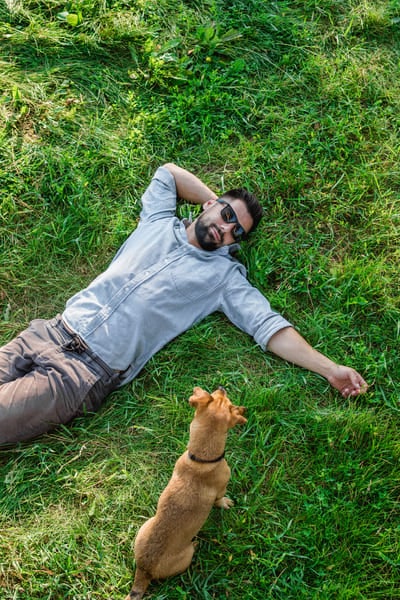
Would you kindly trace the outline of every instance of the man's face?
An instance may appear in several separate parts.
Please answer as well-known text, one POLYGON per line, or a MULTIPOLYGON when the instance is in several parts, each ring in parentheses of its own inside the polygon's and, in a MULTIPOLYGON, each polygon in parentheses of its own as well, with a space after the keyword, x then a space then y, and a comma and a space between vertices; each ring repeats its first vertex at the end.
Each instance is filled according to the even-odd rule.
POLYGON ((220 247, 231 244, 238 241, 234 234, 241 226, 245 233, 249 232, 253 224, 252 218, 248 212, 246 205, 242 200, 238 199, 222 198, 220 202, 216 201, 210 201, 203 205, 204 211, 194 222, 195 234, 199 245, 202 249, 210 251, 215 250, 220 247), (227 216, 233 217, 232 222, 227 222, 227 216), (238 222, 235 222, 235 215, 238 222), (228 208, 233 209, 233 213, 228 208), (226 206, 228 210, 224 211, 226 206))

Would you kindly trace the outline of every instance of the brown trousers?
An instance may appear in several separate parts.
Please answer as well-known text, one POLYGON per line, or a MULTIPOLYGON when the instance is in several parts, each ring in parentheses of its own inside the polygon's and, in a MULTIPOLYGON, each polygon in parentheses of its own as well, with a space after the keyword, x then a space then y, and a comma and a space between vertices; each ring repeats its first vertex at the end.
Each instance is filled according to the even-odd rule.
POLYGON ((49 431, 60 424, 65 424, 75 417, 98 409, 108 394, 120 385, 120 374, 112 370, 90 351, 80 338, 66 329, 60 316, 48 321, 40 319, 32 321, 27 329, 10 342, 0 349, 0 445, 19 442, 32 438, 49 431))

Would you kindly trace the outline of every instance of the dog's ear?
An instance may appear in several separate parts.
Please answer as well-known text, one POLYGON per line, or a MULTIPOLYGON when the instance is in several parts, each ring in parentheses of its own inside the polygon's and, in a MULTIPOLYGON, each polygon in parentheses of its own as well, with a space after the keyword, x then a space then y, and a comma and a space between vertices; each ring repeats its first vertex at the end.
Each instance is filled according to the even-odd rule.
POLYGON ((247 423, 247 420, 243 415, 246 409, 242 406, 236 406, 232 405, 231 407, 232 423, 232 427, 236 425, 237 424, 243 424, 247 423))
POLYGON ((199 387, 195 387, 193 391, 193 395, 189 398, 189 402, 191 406, 196 407, 194 408, 204 407, 208 405, 212 399, 211 395, 206 391, 199 387))

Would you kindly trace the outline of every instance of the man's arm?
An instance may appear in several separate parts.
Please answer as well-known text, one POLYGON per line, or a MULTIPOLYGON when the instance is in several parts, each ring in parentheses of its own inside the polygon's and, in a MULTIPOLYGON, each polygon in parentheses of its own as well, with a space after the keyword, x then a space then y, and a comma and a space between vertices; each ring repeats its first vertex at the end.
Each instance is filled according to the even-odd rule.
POLYGON ((344 397, 355 396, 361 393, 365 393, 368 388, 367 384, 360 374, 352 368, 337 364, 310 346, 306 341, 293 327, 288 327, 280 330, 271 337, 267 345, 267 349, 282 358, 297 365, 317 373, 326 378, 331 385, 341 393, 344 397))
POLYGON ((197 177, 188 171, 172 163, 167 163, 162 166, 171 172, 175 180, 178 197, 193 203, 202 204, 210 200, 215 200, 218 196, 211 190, 197 177))

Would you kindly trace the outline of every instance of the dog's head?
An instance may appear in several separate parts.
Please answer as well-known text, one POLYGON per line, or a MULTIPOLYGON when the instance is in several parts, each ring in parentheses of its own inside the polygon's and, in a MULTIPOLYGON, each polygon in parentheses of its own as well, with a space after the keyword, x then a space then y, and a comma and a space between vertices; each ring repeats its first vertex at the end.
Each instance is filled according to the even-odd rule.
POLYGON ((190 405, 196 408, 195 417, 211 418, 221 423, 225 423, 228 430, 238 424, 243 424, 248 421, 243 415, 246 407, 233 405, 228 397, 224 388, 221 386, 211 394, 199 387, 195 387, 192 395, 189 399, 190 405))

